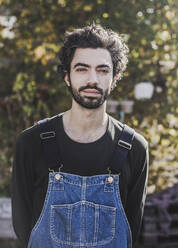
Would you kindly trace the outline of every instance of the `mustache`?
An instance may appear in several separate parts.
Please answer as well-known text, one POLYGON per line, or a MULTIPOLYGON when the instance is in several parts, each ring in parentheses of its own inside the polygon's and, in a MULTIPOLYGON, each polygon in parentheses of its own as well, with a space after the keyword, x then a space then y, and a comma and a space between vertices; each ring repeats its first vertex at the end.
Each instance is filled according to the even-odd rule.
POLYGON ((94 89, 98 91, 102 94, 103 92, 104 91, 100 88, 96 86, 91 86, 87 85, 89 86, 83 86, 79 88, 79 92, 84 90, 87 89, 94 89))

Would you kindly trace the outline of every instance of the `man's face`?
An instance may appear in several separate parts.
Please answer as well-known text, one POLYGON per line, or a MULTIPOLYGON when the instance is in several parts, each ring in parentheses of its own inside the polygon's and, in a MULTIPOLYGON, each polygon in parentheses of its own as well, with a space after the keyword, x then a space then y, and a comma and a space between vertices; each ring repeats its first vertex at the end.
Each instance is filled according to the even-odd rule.
POLYGON ((74 56, 71 62, 70 71, 70 77, 66 73, 65 80, 69 87, 75 101, 81 106, 89 109, 93 109, 97 108, 103 104, 107 97, 110 93, 111 89, 111 85, 113 80, 113 67, 111 57, 109 51, 105 49, 101 48, 94 49, 90 48, 77 48, 75 52, 74 56))

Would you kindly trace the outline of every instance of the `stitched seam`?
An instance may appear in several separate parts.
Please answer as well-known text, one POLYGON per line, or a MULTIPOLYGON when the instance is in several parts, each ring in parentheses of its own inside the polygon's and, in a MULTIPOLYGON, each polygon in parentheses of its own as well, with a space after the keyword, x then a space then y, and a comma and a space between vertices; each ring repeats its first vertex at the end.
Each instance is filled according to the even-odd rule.
MULTIPOLYGON (((53 186, 53 189, 51 190, 56 191, 64 191, 64 185, 63 181, 59 181, 61 182, 55 182, 53 186)), ((60 180, 62 180, 61 178, 60 180)))
POLYGON ((99 207, 97 206, 95 206, 95 224, 94 239, 94 243, 97 243, 97 238, 99 227, 99 207))
POLYGON ((116 195, 118 199, 119 203, 119 206, 122 213, 126 222, 128 231, 129 231, 130 237, 130 241, 128 245, 128 248, 132 248, 132 233, 130 227, 130 225, 128 221, 127 217, 125 213, 121 199, 119 187, 119 179, 118 182, 116 185, 116 195))
MULTIPOLYGON (((112 226, 111 236, 102 241, 90 242, 91 243, 85 242, 84 243, 82 238, 84 234, 80 235, 80 242, 75 242, 61 240, 57 238, 54 232, 55 231, 54 220, 54 211, 51 211, 56 207, 62 207, 62 204, 61 206, 57 205, 52 205, 50 214, 51 214, 50 223, 50 232, 52 239, 56 242, 64 245, 81 246, 90 246, 103 245, 109 243, 114 238, 115 232, 115 223, 116 213, 116 209, 117 208, 108 206, 102 205, 100 205, 84 201, 80 202, 78 202, 82 205, 81 203, 85 203, 84 208, 85 206, 85 205, 94 206, 98 208, 98 209, 101 208, 107 209, 112 212, 112 222, 111 226, 112 226)), ((80 214, 81 218, 83 217, 84 209, 82 209, 80 214)), ((70 204, 70 206, 67 207, 67 206, 64 208, 68 208, 70 211, 71 205, 75 205, 77 204, 70 204)), ((98 215, 99 217, 99 214, 98 215)))

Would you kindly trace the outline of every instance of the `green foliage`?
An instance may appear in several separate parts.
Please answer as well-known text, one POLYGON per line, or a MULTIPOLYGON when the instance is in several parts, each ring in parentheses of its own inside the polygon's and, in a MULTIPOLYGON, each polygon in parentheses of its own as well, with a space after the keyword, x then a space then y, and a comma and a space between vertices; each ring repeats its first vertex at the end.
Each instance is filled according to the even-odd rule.
POLYGON ((148 139, 150 146, 150 163, 149 192, 164 188, 178 182, 178 167, 176 163, 177 155, 177 120, 175 115, 178 111, 176 104, 177 91, 176 72, 176 8, 174 0, 165 0, 161 1, 153 0, 85 0, 36 0, 20 1, 0 0, 0 73, 0 86, 1 90, 0 97, 0 136, 1 140, 0 155, 0 194, 9 195, 9 181, 12 165, 12 160, 16 137, 23 129, 28 127, 41 118, 53 115, 66 110, 70 105, 70 98, 65 86, 57 72, 58 54, 61 47, 65 30, 70 30, 74 27, 78 27, 95 22, 112 29, 123 35, 130 49, 129 65, 124 77, 112 94, 113 98, 120 101, 124 99, 134 100, 134 112, 126 117, 125 122, 134 127, 148 139), (151 81, 155 87, 154 95, 151 100, 141 102, 134 99, 134 90, 135 84, 142 81, 151 81))

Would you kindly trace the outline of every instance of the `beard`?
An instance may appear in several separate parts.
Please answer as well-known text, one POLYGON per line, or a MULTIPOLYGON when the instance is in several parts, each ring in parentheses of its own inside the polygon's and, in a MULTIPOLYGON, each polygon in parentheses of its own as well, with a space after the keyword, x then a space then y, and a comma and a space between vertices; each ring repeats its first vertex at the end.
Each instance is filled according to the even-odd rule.
POLYGON ((74 100, 81 106, 88 109, 94 109, 98 108, 104 103, 107 98, 109 94, 109 89, 107 89, 104 91, 100 88, 96 86, 89 86, 91 85, 84 86, 79 88, 79 90, 75 89, 72 85, 70 80, 70 86, 68 86, 69 90, 70 91, 72 95, 74 100), (98 91, 100 93, 99 96, 95 97, 85 96, 83 96, 79 93, 82 91, 86 89, 94 89, 98 91))

